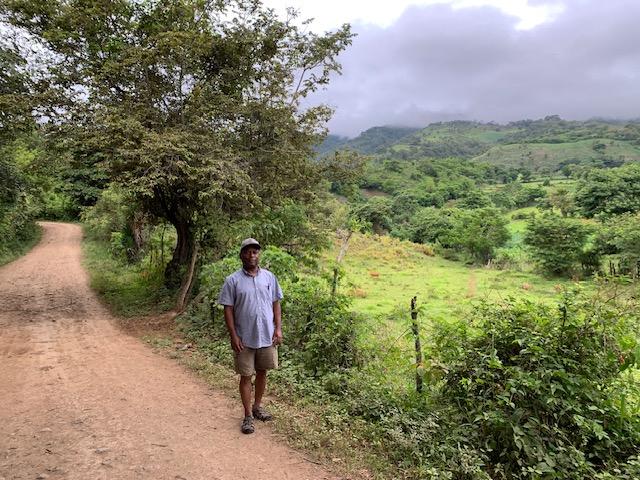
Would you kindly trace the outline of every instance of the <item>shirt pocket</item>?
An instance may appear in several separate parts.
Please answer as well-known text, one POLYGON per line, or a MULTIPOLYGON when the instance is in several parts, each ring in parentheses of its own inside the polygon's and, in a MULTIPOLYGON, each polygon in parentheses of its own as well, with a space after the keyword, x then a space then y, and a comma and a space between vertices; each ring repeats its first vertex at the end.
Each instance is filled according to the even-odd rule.
POLYGON ((258 297, 261 302, 265 307, 269 306, 270 307, 272 303, 272 287, 271 283, 268 279, 266 280, 261 279, 261 280, 258 284, 258 297))

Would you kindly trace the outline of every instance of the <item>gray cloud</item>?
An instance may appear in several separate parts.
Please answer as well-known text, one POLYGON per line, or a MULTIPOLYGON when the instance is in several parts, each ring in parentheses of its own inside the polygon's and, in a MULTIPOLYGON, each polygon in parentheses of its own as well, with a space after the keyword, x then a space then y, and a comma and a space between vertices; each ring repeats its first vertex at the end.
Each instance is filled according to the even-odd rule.
POLYGON ((636 0, 567 0, 564 12, 553 21, 526 31, 516 30, 518 20, 490 7, 455 9, 442 5, 408 8, 395 24, 388 28, 355 25, 354 29, 358 34, 351 48, 342 55, 343 75, 333 79, 327 90, 316 97, 337 109, 329 126, 333 134, 355 135, 366 128, 377 125, 424 126, 430 122, 460 119, 503 122, 556 114, 568 119, 584 119, 595 116, 637 119, 640 115, 640 32, 636 24, 640 16, 640 3, 636 0))

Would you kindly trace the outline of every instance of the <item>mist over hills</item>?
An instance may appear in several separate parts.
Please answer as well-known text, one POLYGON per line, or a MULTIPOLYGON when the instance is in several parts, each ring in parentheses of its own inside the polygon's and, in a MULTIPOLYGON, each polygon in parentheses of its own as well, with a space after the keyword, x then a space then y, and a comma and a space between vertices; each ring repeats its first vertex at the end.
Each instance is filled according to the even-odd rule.
POLYGON ((324 142, 317 149, 320 154, 328 153, 340 149, 348 149, 357 151, 364 154, 374 154, 398 142, 408 136, 421 130, 420 128, 408 127, 382 126, 370 128, 362 132, 357 137, 352 138, 334 135, 328 135, 324 142))
POLYGON ((370 128, 353 139, 331 135, 319 146, 318 151, 322 155, 341 149, 353 150, 364 154, 402 160, 414 160, 424 158, 462 158, 491 164, 527 168, 534 172, 543 170, 554 171, 567 164, 594 162, 613 167, 629 161, 640 161, 640 120, 627 121, 606 119, 593 119, 585 121, 566 121, 557 116, 548 116, 542 119, 516 121, 505 124, 459 121, 433 123, 422 129, 384 126, 370 128))

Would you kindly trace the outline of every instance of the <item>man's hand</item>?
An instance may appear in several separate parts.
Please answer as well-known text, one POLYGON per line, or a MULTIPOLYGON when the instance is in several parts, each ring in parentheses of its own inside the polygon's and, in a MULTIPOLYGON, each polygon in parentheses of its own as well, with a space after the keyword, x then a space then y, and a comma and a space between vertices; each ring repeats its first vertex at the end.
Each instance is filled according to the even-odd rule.
POLYGON ((283 340, 283 336, 282 331, 281 329, 275 329, 272 339, 272 344, 275 345, 279 345, 281 344, 283 340))
POLYGON ((231 335, 231 346, 233 350, 237 353, 241 352, 244 348, 244 346, 239 336, 235 335, 231 335))

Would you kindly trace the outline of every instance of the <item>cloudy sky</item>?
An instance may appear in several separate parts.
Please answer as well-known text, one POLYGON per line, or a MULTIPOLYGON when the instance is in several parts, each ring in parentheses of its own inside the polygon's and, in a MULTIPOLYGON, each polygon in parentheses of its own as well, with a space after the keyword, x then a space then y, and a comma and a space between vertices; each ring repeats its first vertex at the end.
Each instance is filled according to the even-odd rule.
POLYGON ((321 2, 298 0, 266 0, 266 4, 280 10, 287 6, 296 7, 304 18, 315 17, 313 28, 319 31, 330 30, 348 21, 357 35, 352 45, 341 57, 343 71, 317 99, 334 107, 336 112, 329 126, 332 133, 353 136, 374 125, 424 126, 431 122, 458 119, 502 122, 557 114, 566 119, 586 119, 592 117, 640 118, 640 0, 396 0, 392 1, 328 0, 321 2))

